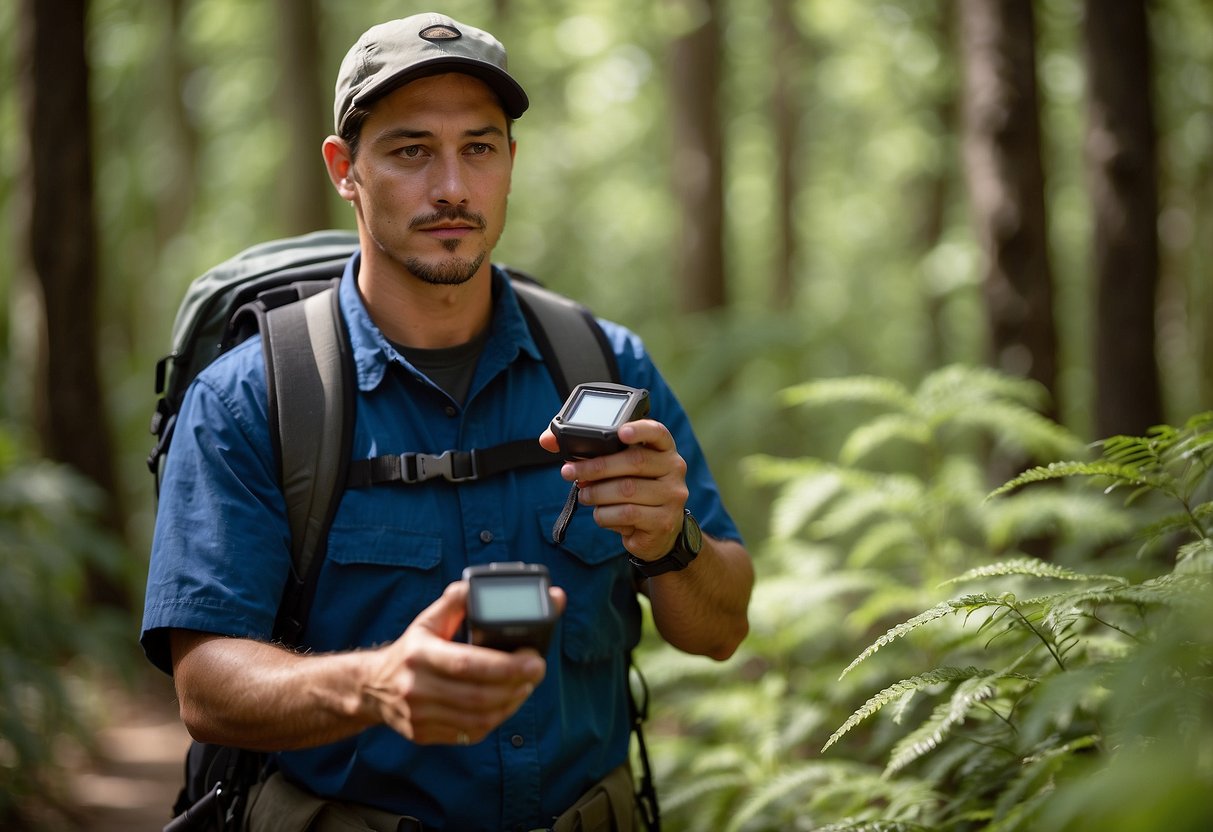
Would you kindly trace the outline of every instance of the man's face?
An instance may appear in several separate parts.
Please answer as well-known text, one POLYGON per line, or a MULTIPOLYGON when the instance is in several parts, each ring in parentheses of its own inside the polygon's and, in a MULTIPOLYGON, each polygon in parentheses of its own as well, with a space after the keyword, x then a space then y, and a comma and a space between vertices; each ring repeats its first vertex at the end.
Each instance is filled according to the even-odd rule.
POLYGON ((443 285, 460 285, 490 266, 489 256, 504 229, 514 150, 507 134, 507 120, 496 97, 482 81, 464 74, 450 73, 412 81, 376 102, 362 127, 359 151, 350 175, 356 187, 354 203, 369 234, 382 253, 424 282, 443 285))

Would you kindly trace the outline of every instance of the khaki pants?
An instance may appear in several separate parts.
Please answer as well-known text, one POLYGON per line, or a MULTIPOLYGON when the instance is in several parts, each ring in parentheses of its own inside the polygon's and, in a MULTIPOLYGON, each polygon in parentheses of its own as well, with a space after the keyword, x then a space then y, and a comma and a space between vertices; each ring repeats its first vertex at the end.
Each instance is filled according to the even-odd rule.
MULTIPOLYGON (((423 826, 414 818, 386 812, 358 804, 325 800, 296 787, 276 772, 251 791, 246 821, 247 832, 424 832, 423 826)), ((555 820, 550 832, 635 832, 639 827, 630 768, 626 764, 614 770, 588 791, 571 807, 555 820)))

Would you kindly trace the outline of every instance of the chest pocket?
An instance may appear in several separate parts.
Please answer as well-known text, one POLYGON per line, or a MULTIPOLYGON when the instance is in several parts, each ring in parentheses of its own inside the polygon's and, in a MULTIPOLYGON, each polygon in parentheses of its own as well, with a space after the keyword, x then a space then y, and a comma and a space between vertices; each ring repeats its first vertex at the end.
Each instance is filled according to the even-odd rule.
POLYGON ((344 521, 339 517, 330 532, 328 549, 312 609, 305 644, 316 650, 343 650, 387 643, 399 637, 411 621, 440 595, 447 582, 443 572, 443 541, 438 534, 387 521, 370 524, 344 521))
POLYGON ((549 561, 553 584, 563 588, 568 596, 568 605, 561 620, 562 649, 566 657, 575 662, 586 663, 616 659, 638 643, 640 632, 640 613, 629 563, 618 534, 598 527, 589 508, 581 507, 574 515, 561 545, 551 544, 551 529, 563 507, 561 503, 543 506, 537 515, 541 537, 555 551, 549 561))

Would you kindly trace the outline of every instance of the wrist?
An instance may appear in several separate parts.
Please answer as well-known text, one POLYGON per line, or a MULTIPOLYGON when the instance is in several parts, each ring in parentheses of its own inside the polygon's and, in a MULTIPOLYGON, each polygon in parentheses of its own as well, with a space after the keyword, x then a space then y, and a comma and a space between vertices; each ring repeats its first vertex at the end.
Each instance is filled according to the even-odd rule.
POLYGON ((684 509, 684 513, 682 525, 669 552, 662 557, 651 561, 646 561, 631 555, 629 560, 636 571, 645 578, 652 578, 671 572, 686 569, 698 556, 702 548, 703 539, 701 529, 689 509, 684 509))

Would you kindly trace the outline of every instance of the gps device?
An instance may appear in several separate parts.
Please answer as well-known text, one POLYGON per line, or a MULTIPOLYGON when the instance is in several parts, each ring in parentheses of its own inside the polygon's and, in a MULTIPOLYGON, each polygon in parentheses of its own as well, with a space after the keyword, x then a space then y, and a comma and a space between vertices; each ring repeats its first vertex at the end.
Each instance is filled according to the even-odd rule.
POLYGON ((511 652, 524 647, 534 648, 542 657, 546 652, 552 629, 557 616, 549 597, 550 577, 545 565, 516 562, 497 562, 464 568, 462 576, 469 585, 467 608, 467 635, 469 643, 511 652))
POLYGON ((617 433, 619 427, 628 422, 645 417, 649 411, 649 394, 647 390, 606 382, 581 384, 576 387, 551 423, 551 429, 557 440, 561 451, 566 458, 589 458, 611 454, 625 449, 625 444, 619 440, 617 433))

